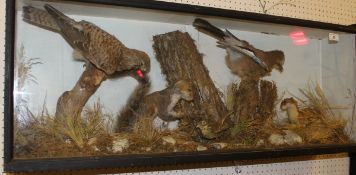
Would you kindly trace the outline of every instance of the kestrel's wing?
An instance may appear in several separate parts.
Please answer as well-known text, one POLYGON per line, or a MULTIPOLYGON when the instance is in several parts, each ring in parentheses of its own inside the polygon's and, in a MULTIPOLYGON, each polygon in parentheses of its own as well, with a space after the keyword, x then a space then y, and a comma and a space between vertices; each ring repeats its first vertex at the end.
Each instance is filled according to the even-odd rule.
POLYGON ((77 48, 80 50, 84 51, 86 50, 88 46, 89 38, 85 33, 83 30, 83 26, 79 23, 65 15, 50 5, 47 4, 44 6, 47 11, 53 18, 56 22, 61 31, 62 36, 67 40, 72 47, 77 48))

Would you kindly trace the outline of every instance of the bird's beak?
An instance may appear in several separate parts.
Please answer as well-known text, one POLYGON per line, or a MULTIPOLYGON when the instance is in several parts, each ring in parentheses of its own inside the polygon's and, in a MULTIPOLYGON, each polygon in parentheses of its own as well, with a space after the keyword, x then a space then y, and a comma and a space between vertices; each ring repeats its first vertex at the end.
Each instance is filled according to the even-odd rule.
POLYGON ((277 70, 282 73, 283 71, 284 70, 282 65, 281 64, 277 64, 276 67, 277 70))
POLYGON ((143 70, 139 69, 136 71, 136 75, 140 78, 144 78, 145 76, 142 71, 143 70))
POLYGON ((134 78, 139 81, 143 83, 147 83, 149 80, 148 76, 146 75, 145 74, 141 69, 137 69, 139 70, 136 70, 134 78))

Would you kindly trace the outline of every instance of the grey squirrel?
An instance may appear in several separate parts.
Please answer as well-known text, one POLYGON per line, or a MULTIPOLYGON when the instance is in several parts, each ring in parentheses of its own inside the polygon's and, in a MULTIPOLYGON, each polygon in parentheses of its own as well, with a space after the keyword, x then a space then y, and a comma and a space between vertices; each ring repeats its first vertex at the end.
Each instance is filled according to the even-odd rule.
POLYGON ((131 131, 133 127, 134 122, 140 117, 151 117, 153 118, 158 117, 165 121, 173 121, 181 118, 185 115, 181 112, 177 112, 173 109, 181 99, 188 101, 192 101, 194 96, 193 90, 191 82, 184 80, 178 80, 174 85, 170 86, 165 89, 146 95, 150 87, 150 83, 142 82, 138 85, 133 93, 129 99, 127 106, 121 111, 119 117, 116 132, 125 131, 131 131))

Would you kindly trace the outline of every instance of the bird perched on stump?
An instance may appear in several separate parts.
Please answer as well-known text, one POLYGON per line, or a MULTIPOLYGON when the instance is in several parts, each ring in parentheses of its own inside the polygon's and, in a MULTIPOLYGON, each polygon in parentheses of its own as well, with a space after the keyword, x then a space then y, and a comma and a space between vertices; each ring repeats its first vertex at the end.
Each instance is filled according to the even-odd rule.
POLYGON ((78 56, 82 59, 93 64, 97 68, 103 71, 108 75, 114 74, 116 72, 128 72, 136 78, 144 78, 144 74, 150 72, 150 60, 148 56, 145 52, 134 49, 128 48, 112 35, 103 30, 94 24, 83 20, 78 22, 65 15, 50 5, 44 5, 45 10, 38 9, 30 6, 23 6, 23 19, 27 22, 35 25, 61 34, 66 41, 74 48, 74 55, 78 56))
POLYGON ((283 72, 283 66, 285 59, 284 54, 281 50, 264 51, 256 48, 251 45, 246 41, 239 39, 226 29, 225 31, 222 30, 214 26, 207 21, 199 18, 198 18, 193 22, 193 26, 198 30, 208 34, 218 40, 217 42, 219 47, 226 49, 227 53, 225 60, 227 65, 231 72, 237 75, 242 79, 258 79, 271 74, 269 73, 274 69, 278 70, 279 72, 283 72))

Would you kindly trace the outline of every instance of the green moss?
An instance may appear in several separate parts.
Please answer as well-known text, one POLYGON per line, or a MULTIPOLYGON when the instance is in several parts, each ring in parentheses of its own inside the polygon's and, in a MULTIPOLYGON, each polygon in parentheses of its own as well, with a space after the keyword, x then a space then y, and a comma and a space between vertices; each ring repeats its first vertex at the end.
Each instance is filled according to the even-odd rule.
POLYGON ((233 137, 240 133, 244 131, 248 126, 247 122, 237 122, 237 124, 236 122, 232 128, 231 128, 230 132, 233 137))

